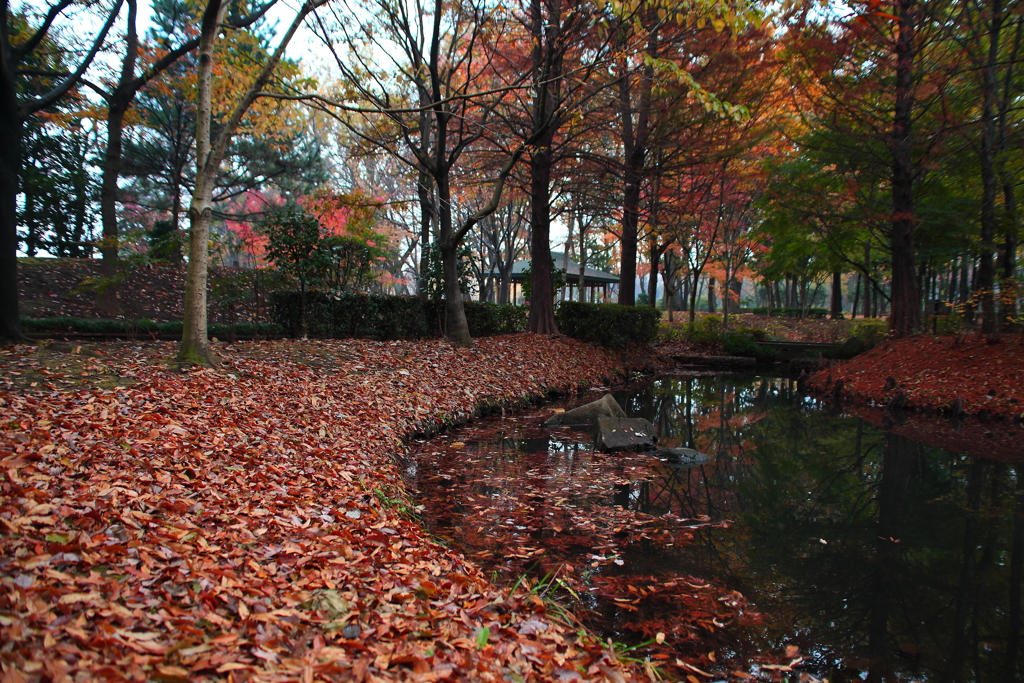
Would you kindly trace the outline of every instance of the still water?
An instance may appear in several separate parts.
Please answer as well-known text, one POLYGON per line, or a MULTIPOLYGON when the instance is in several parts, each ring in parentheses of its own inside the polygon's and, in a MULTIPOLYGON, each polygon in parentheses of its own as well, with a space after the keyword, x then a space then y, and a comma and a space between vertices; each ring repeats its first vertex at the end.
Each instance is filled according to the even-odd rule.
POLYGON ((941 436, 916 441, 904 434, 929 434, 927 425, 912 429, 869 414, 854 415, 801 395, 788 378, 744 375, 683 374, 663 377, 615 395, 629 416, 651 419, 659 429, 661 447, 687 446, 714 457, 707 465, 685 468, 647 454, 595 454, 589 433, 539 426, 552 407, 530 415, 490 419, 421 445, 410 479, 430 528, 509 584, 524 575, 541 580, 593 630, 626 644, 664 637, 642 651, 680 677, 699 669, 699 680, 736 679, 744 672, 798 680, 1017 681, 1024 677, 1021 636, 1021 588, 1024 565, 1024 463, 984 442, 941 436))

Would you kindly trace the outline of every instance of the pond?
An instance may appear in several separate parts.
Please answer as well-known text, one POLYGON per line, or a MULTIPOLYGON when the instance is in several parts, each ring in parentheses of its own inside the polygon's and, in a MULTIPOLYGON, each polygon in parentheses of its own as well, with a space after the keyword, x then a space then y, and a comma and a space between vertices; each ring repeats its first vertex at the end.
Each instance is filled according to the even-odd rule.
POLYGON ((420 445, 409 473, 429 528, 510 585, 526 576, 538 593, 556 599, 597 633, 624 645, 645 644, 635 652, 659 662, 673 678, 702 681, 740 680, 751 675, 792 680, 1015 681, 1021 668, 1021 587, 1024 564, 1024 481, 1020 460, 1005 453, 1024 453, 1024 432, 1012 425, 897 424, 876 411, 850 413, 802 395, 790 378, 685 372, 663 376, 614 395, 630 417, 646 417, 658 426, 661 447, 688 446, 713 457, 705 466, 681 467, 644 453, 608 454, 594 452, 589 432, 541 427, 551 411, 601 397, 601 392, 525 415, 488 419, 420 445), (956 438, 973 430, 991 438, 956 438))

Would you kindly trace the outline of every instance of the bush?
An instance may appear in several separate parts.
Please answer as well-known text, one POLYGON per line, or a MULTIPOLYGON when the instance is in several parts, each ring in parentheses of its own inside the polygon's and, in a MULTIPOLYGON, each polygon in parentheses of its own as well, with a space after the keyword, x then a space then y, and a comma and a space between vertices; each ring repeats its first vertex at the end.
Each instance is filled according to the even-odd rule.
POLYGON ((872 348, 886 338, 888 334, 888 323, 886 319, 863 319, 855 322, 852 327, 851 334, 852 336, 865 344, 868 349, 872 348))
MULTIPOLYGON (((347 294, 331 295, 318 291, 306 292, 306 333, 311 338, 342 338, 365 337, 381 340, 412 339, 436 335, 439 328, 436 305, 432 302, 412 296, 385 296, 373 294, 347 294)), ((290 337, 299 336, 302 327, 301 296, 300 292, 276 292, 271 297, 272 319, 282 327, 290 337)))
MULTIPOLYGON (((444 302, 427 300, 410 296, 390 296, 371 294, 349 294, 331 295, 314 290, 306 293, 306 316, 307 336, 315 338, 371 338, 380 340, 413 339, 436 336, 440 333, 444 302)), ((477 337, 525 331, 527 312, 525 307, 465 301, 464 305, 471 336, 477 337)), ((298 336, 301 329, 301 300, 299 292, 277 292, 271 298, 272 318, 291 336, 298 336)))
POLYGON ((515 333, 526 331, 528 316, 528 308, 524 306, 517 306, 513 304, 499 305, 487 302, 465 301, 464 307, 471 336, 476 337, 515 333))
MULTIPOLYGON (((804 312, 802 307, 776 307, 772 308, 770 313, 768 307, 753 307, 755 308, 743 309, 740 313, 747 313, 755 315, 770 315, 776 317, 781 317, 798 318, 803 317, 804 312)), ((806 318, 827 318, 830 314, 830 310, 825 308, 808 308, 806 314, 806 318)))
POLYGON ((626 306, 617 304, 592 304, 569 301, 562 301, 556 311, 556 322, 561 332, 571 337, 587 341, 591 341, 607 347, 622 347, 634 343, 648 344, 655 338, 660 320, 660 312, 650 307, 626 306))
MULTIPOLYGON (((181 337, 183 324, 179 321, 158 322, 145 319, 139 320, 109 319, 82 319, 67 317, 33 319, 27 318, 21 319, 22 328, 25 332, 48 333, 115 335, 129 337, 155 335, 181 337)), ((234 325, 235 336, 278 337, 283 336, 283 328, 273 323, 239 323, 234 325)), ((208 336, 226 339, 229 335, 230 325, 216 324, 208 326, 208 336)))
POLYGON ((737 327, 734 331, 739 334, 747 335, 756 342, 768 341, 768 334, 766 330, 760 328, 744 327, 737 327))

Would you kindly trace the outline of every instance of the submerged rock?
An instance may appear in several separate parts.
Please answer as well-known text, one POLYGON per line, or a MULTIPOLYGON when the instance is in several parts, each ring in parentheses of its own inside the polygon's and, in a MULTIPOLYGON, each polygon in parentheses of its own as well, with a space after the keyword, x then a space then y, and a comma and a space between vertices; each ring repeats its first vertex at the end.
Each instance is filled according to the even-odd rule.
POLYGON ((596 425, 598 418, 602 416, 626 418, 626 414, 611 394, 606 394, 601 399, 562 413, 556 414, 543 423, 547 427, 562 426, 579 427, 596 425))
POLYGON ((713 459, 709 455, 702 453, 690 448, 665 448, 657 451, 651 454, 665 461, 671 466, 688 467, 701 465, 709 462, 713 459))
POLYGON ((652 449, 656 440, 656 433, 654 425, 645 419, 641 418, 610 417, 601 416, 597 421, 595 432, 595 449, 605 452, 626 451, 643 451, 652 449))

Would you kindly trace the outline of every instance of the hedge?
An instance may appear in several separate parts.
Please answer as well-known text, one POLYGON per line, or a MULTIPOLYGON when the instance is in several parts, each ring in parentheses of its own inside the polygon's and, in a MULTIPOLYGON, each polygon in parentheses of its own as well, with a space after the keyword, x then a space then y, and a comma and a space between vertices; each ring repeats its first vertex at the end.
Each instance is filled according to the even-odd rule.
POLYGON ((628 306, 616 304, 593 304, 569 301, 562 301, 556 311, 556 322, 560 331, 570 337, 597 343, 607 347, 622 347, 634 343, 647 344, 655 339, 660 319, 660 312, 653 308, 645 306, 628 306))
MULTIPOLYGON (((766 307, 753 307, 755 308, 741 309, 741 313, 747 313, 755 315, 769 315, 779 317, 799 318, 804 316, 804 309, 800 307, 775 307, 770 310, 766 307)), ((806 312, 806 318, 826 318, 831 314, 830 310, 825 308, 809 308, 806 312)))
MULTIPOLYGON (((324 292, 314 291, 306 293, 306 335, 315 338, 370 338, 380 340, 411 339, 439 336, 442 328, 443 303, 410 296, 389 296, 373 294, 350 294, 330 295, 324 292)), ((464 307, 471 336, 477 337, 525 331, 527 316, 525 307, 466 301, 464 307)), ((271 297, 272 319, 284 329, 289 336, 296 337, 301 335, 301 295, 297 292, 276 292, 271 297)))
MULTIPOLYGON (((180 321, 154 321, 146 319, 133 320, 121 319, 85 319, 69 317, 56 317, 52 318, 21 318, 22 331, 30 333, 119 335, 132 337, 150 335, 181 336, 184 323, 180 321)), ((234 324, 234 334, 238 336, 279 337, 283 334, 282 328, 274 323, 243 323, 234 324)), ((208 336, 226 339, 230 336, 231 326, 224 324, 208 325, 208 336)))

